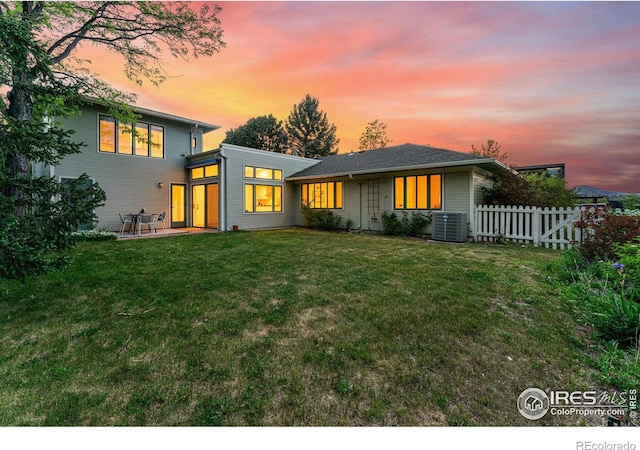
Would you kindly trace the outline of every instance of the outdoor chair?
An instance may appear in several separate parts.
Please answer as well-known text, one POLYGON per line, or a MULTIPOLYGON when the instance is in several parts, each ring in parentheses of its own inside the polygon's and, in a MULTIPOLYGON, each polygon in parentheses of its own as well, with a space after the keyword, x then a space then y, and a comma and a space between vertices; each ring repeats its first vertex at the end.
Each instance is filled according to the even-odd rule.
POLYGON ((158 216, 156 220, 158 221, 156 222, 162 222, 162 225, 165 232, 166 232, 166 225, 165 221, 166 213, 165 211, 162 211, 158 216))
POLYGON ((148 226, 149 230, 150 233, 153 226, 154 233, 157 233, 155 224, 156 220, 153 214, 140 214, 140 217, 138 223, 138 233, 141 234, 141 229, 143 225, 144 225, 148 226))
POLYGON ((128 231, 131 231, 131 227, 133 226, 133 217, 130 213, 124 216, 120 212, 119 216, 122 223, 122 225, 120 233, 121 235, 124 234, 125 227, 128 225, 129 227, 128 231))

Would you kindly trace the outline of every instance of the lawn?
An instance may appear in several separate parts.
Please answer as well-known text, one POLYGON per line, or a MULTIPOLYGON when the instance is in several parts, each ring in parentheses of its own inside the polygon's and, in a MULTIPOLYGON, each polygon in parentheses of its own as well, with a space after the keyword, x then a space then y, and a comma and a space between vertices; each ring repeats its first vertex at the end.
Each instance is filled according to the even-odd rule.
POLYGON ((183 236, 132 241, 86 242, 74 249, 74 264, 67 269, 23 284, 0 280, 0 425, 303 425, 326 426, 381 425, 579 425, 579 418, 547 416, 535 423, 521 417, 516 408, 517 396, 527 387, 571 390, 587 388, 588 365, 581 353, 577 331, 546 279, 545 268, 560 253, 516 245, 444 244, 363 234, 327 233, 300 229, 183 236))

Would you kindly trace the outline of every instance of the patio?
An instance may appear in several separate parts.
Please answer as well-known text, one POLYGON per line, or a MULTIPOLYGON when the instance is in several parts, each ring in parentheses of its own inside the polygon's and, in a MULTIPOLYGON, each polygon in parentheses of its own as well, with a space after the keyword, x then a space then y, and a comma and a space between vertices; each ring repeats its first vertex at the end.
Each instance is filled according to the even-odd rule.
POLYGON ((218 233, 219 230, 207 228, 201 228, 187 227, 185 228, 176 228, 158 229, 157 233, 152 232, 143 232, 142 234, 134 233, 126 233, 118 235, 118 240, 128 240, 135 239, 156 238, 180 235, 214 233, 218 233))

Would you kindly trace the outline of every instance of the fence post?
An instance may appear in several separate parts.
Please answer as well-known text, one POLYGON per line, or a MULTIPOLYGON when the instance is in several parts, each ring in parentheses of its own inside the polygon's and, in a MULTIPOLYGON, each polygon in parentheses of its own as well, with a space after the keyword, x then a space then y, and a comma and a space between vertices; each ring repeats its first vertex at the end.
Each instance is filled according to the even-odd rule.
POLYGON ((533 244, 536 248, 540 245, 541 233, 541 227, 540 220, 541 216, 539 208, 535 207, 532 212, 532 230, 533 244))

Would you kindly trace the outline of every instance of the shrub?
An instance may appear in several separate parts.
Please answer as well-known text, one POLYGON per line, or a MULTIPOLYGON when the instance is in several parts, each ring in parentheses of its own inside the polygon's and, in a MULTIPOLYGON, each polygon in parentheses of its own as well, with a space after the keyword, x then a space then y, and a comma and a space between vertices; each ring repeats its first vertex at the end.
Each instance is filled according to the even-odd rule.
POLYGON ((576 222, 575 226, 586 231, 580 249, 581 253, 587 258, 591 260, 615 260, 616 256, 615 249, 617 244, 624 244, 632 241, 640 236, 640 216, 634 216, 613 214, 610 207, 603 208, 593 208, 582 211, 582 216, 580 221, 576 222))
POLYGON ((324 209, 313 209, 303 205, 302 209, 302 213, 308 227, 315 229, 328 230, 334 230, 342 228, 343 217, 337 214, 332 211, 324 209))
POLYGON ((80 231, 73 232, 72 235, 76 240, 81 241, 94 241, 117 240, 118 234, 114 232, 107 231, 91 230, 78 230, 80 231))
POLYGON ((412 213, 411 215, 404 211, 401 219, 399 219, 394 212, 383 211, 381 215, 382 223, 383 233, 388 235, 411 236, 417 236, 423 233, 426 226, 432 222, 432 216, 419 212, 412 213))

